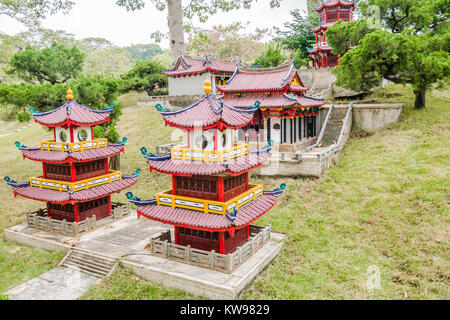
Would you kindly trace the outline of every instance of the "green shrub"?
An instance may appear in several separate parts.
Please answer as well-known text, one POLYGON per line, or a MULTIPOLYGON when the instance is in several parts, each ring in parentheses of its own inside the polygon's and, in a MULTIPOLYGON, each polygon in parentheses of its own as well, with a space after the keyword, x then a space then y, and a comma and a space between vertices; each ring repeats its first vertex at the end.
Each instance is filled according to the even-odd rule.
POLYGON ((26 110, 22 110, 17 113, 17 120, 20 122, 26 122, 30 121, 32 117, 30 113, 26 110))

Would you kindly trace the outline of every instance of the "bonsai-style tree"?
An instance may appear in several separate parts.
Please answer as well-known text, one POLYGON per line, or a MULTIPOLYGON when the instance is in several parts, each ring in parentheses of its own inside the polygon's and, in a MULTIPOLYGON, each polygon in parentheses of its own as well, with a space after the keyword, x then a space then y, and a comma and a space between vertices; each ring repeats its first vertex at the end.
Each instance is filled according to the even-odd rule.
POLYGON ((163 75, 164 68, 159 62, 150 60, 144 61, 138 61, 134 67, 128 72, 122 75, 121 78, 123 81, 123 92, 136 91, 140 92, 145 90, 149 96, 160 93, 158 92, 167 87, 167 76, 163 75))
POLYGON ((426 91, 432 87, 449 81, 450 69, 450 39, 448 18, 449 14, 449 0, 411 0, 406 2, 398 0, 370 0, 359 3, 363 12, 379 10, 382 29, 372 28, 374 20, 364 20, 345 23, 337 23, 326 30, 327 42, 334 48, 333 53, 343 55, 340 60, 340 64, 333 71, 337 76, 337 85, 350 88, 356 91, 366 91, 380 84, 383 78, 396 83, 411 84, 415 94, 415 108, 425 108, 426 91))
POLYGON ((23 51, 19 51, 14 54, 10 61, 12 68, 8 73, 16 73, 19 77, 28 82, 33 83, 37 81, 42 84, 47 82, 53 84, 64 83, 80 74, 83 70, 84 54, 80 52, 76 46, 70 48, 63 45, 58 44, 54 42, 49 48, 39 49, 29 46, 23 51))

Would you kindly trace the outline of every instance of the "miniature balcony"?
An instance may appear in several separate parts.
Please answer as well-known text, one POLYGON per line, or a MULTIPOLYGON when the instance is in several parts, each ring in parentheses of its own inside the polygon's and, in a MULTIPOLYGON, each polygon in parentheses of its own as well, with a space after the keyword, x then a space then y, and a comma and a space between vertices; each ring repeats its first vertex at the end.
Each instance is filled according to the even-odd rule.
POLYGON ((67 151, 66 146, 74 152, 77 151, 82 151, 86 150, 99 148, 106 147, 108 143, 106 138, 96 138, 96 139, 88 141, 77 142, 73 143, 60 142, 50 141, 41 141, 40 145, 42 150, 47 151, 67 151))
POLYGON ((99 176, 84 180, 73 182, 59 181, 55 180, 45 179, 41 177, 34 177, 30 178, 30 186, 35 187, 50 189, 60 191, 68 191, 69 189, 75 191, 85 190, 94 187, 112 182, 118 180, 122 178, 122 171, 110 171, 110 173, 105 175, 99 176))
POLYGON ((172 190, 165 191, 156 195, 157 205, 162 206, 168 206, 174 208, 181 208, 204 212, 207 214, 216 214, 225 215, 227 211, 230 212, 234 209, 236 210, 263 195, 263 185, 249 185, 249 190, 225 202, 214 201, 175 195, 174 196, 172 190))
POLYGON ((189 149, 186 147, 177 147, 171 148, 171 155, 172 159, 187 160, 194 160, 208 162, 224 162, 245 155, 249 154, 249 144, 240 144, 228 149, 222 150, 211 150, 189 149))

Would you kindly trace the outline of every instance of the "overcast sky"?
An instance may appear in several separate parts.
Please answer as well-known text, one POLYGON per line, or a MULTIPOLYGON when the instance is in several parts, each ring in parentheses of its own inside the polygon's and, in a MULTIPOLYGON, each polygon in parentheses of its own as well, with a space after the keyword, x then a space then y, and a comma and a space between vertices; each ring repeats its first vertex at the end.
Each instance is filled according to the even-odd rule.
MULTIPOLYGON (((139 11, 127 12, 125 8, 116 6, 116 0, 72 0, 75 4, 71 12, 67 15, 58 14, 50 17, 43 22, 43 27, 56 30, 62 30, 74 34, 77 39, 89 37, 99 37, 107 39, 119 46, 127 46, 133 44, 151 43, 150 34, 155 31, 168 32, 166 11, 160 12, 148 0, 146 7, 139 11)), ((198 27, 209 29, 214 25, 227 25, 233 22, 240 21, 244 23, 250 22, 248 29, 249 33, 257 28, 271 27, 275 26, 280 27, 290 19, 289 11, 293 9, 306 10, 306 0, 282 0, 280 8, 270 9, 269 0, 259 0, 248 10, 233 11, 228 13, 220 13, 211 17, 206 23, 202 24, 194 20, 194 24, 198 27)), ((26 30, 21 24, 6 16, 0 16, 0 31, 9 34, 14 34, 26 30)), ((160 46, 168 48, 168 40, 163 40, 160 46)))

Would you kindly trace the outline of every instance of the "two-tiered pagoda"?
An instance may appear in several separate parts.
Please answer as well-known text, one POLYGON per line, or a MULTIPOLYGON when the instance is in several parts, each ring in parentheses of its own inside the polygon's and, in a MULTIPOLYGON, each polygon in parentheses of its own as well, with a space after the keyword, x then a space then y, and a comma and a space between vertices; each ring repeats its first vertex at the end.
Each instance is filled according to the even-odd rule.
POLYGON ((93 138, 93 127, 108 121, 113 105, 103 110, 95 110, 84 106, 73 100, 73 92, 69 89, 67 93, 67 102, 58 108, 47 112, 37 112, 30 108, 35 122, 47 127, 53 129, 53 141, 41 141, 39 148, 29 148, 16 141, 16 145, 23 154, 23 158, 42 162, 43 174, 39 177, 31 177, 28 182, 18 183, 8 177, 4 178, 12 188, 15 196, 19 195, 26 198, 45 202, 47 206, 47 216, 52 219, 78 223, 95 215, 97 220, 106 217, 111 214, 111 194, 122 191, 137 182, 139 171, 130 175, 123 175, 121 171, 115 171, 109 170, 108 162, 110 158, 124 151, 125 139, 118 143, 108 143, 106 139, 93 138))
POLYGON ((324 68, 333 67, 339 64, 339 56, 332 55, 331 52, 332 48, 327 44, 325 33, 327 29, 335 23, 340 20, 348 22, 353 20, 353 12, 356 6, 355 2, 352 0, 322 0, 320 5, 315 5, 315 9, 319 15, 319 26, 312 29, 312 30, 316 37, 316 42, 313 48, 308 50, 309 54, 314 60, 314 68, 324 68))
POLYGON ((247 125, 251 122, 255 113, 259 108, 259 102, 247 108, 236 108, 228 105, 210 95, 211 91, 211 83, 208 79, 205 83, 205 95, 192 105, 176 111, 170 111, 157 106, 166 124, 181 129, 186 132, 187 139, 185 147, 173 147, 168 154, 159 156, 149 153, 145 148, 141 149, 150 167, 150 171, 155 170, 172 176, 172 189, 158 194, 154 200, 141 200, 128 193, 127 195, 131 202, 137 205, 137 212, 139 216, 174 226, 175 244, 185 245, 204 250, 214 250, 218 253, 227 254, 232 252, 250 237, 250 224, 258 219, 275 205, 285 185, 273 191, 264 191, 263 186, 249 183, 249 172, 262 165, 271 149, 270 144, 260 151, 250 151, 248 144, 237 144, 234 135, 235 130, 247 125))
MULTIPOLYGON (((292 152, 301 150, 317 136, 320 129, 320 120, 318 116, 325 100, 308 97, 304 94, 311 88, 304 85, 293 62, 273 68, 237 68, 232 77, 223 85, 217 88, 223 96, 222 101, 226 104, 238 108, 249 108, 256 100, 260 102, 260 109, 254 112, 254 117, 245 128, 249 141, 272 141, 280 147, 279 151, 292 152)), ((244 139, 241 134, 240 140, 244 139)))

